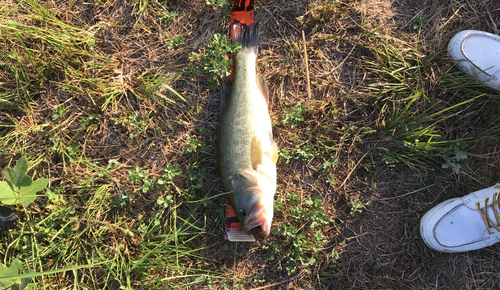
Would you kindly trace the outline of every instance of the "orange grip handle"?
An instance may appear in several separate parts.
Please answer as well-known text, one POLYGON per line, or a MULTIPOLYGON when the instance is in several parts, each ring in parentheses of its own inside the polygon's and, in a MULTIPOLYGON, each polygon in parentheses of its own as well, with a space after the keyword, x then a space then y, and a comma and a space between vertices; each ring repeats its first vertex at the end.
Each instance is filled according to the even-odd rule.
POLYGON ((242 23, 249 25, 254 23, 254 0, 234 0, 231 14, 230 29, 230 35, 232 39, 232 25, 234 21, 235 20, 236 20, 242 23))

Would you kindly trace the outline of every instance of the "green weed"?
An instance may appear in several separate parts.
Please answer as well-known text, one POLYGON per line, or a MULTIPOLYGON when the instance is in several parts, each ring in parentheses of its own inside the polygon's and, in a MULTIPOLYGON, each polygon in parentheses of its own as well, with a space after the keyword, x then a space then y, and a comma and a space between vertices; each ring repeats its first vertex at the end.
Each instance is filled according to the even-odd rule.
POLYGON ((147 130, 148 126, 146 122, 149 119, 148 116, 143 117, 130 115, 126 121, 128 124, 132 129, 129 135, 130 138, 134 138, 143 133, 147 130))
POLYGON ((189 190, 192 194, 193 193, 197 190, 202 188, 203 186, 203 178, 205 177, 206 173, 206 168, 204 168, 198 169, 196 165, 193 165, 189 172, 188 173, 189 181, 188 192, 189 190))
POLYGON ((68 113, 64 105, 58 105, 54 106, 54 108, 55 113, 52 116, 52 120, 54 120, 54 121, 67 114, 68 113))
POLYGON ((282 163, 288 164, 292 161, 311 161, 317 154, 312 146, 306 146, 302 148, 289 149, 287 148, 281 148, 279 151, 278 158, 279 162, 284 162, 282 163))
POLYGON ((179 78, 167 72, 163 69, 160 69, 154 74, 147 73, 138 78, 139 82, 137 90, 135 92, 131 92, 139 99, 142 99, 144 96, 149 98, 162 107, 166 109, 171 104, 181 107, 184 102, 187 102, 186 98, 185 98, 174 89, 174 88, 168 84, 174 82, 179 78))
POLYGON ((188 145, 182 149, 185 154, 189 153, 193 153, 197 152, 198 149, 204 145, 194 137, 188 135, 188 142, 187 140, 188 145))
POLYGON ((349 203, 350 210, 350 214, 352 215, 357 213, 361 213, 366 207, 370 203, 366 204, 364 203, 357 198, 356 198, 349 203))
MULTIPOLYGON (((426 89, 427 84, 422 72, 428 59, 420 57, 422 53, 417 47, 404 47, 396 46, 384 39, 378 39, 383 45, 370 47, 370 51, 383 61, 379 62, 366 62, 370 67, 381 75, 381 82, 372 86, 377 97, 374 103, 375 110, 379 116, 377 132, 385 132, 385 139, 395 141, 388 152, 383 153, 382 160, 387 164, 394 164, 400 161, 412 168, 427 158, 435 158, 444 159, 453 157, 458 143, 466 145, 467 140, 461 139, 447 140, 444 136, 448 133, 442 132, 441 127, 454 127, 458 129, 462 124, 453 124, 453 118, 461 114, 463 110, 483 94, 476 92, 476 95, 470 98, 452 103, 446 102, 430 102, 426 89)), ((444 82, 442 86, 447 86, 444 82)))
POLYGON ((170 25, 173 19, 178 16, 178 13, 173 11, 172 12, 168 12, 159 14, 156 15, 157 18, 161 19, 165 28, 171 27, 170 26, 170 25))
POLYGON ((338 166, 338 158, 333 155, 329 158, 330 159, 318 166, 317 172, 321 174, 328 175, 330 171, 331 170, 338 166))
MULTIPOLYGON (((130 180, 133 184, 140 185, 137 190, 141 192, 145 193, 151 190, 166 190, 168 185, 172 184, 175 177, 181 175, 182 171, 179 166, 180 165, 173 163, 175 164, 167 164, 165 168, 160 172, 163 174, 158 177, 154 176, 150 174, 149 170, 144 170, 137 166, 134 170, 128 170, 130 180)), ((199 182, 197 178, 193 177, 197 182, 199 182)))
POLYGON ((466 153, 465 152, 461 152, 457 150, 456 149, 455 156, 453 157, 445 158, 445 162, 442 166, 442 168, 450 168, 457 174, 461 173, 460 172, 460 162, 464 160, 468 157, 466 153))
POLYGON ((275 204, 276 210, 283 213, 286 219, 279 227, 273 230, 272 234, 282 238, 282 242, 273 242, 272 247, 273 251, 272 256, 277 263, 280 270, 284 270, 290 274, 297 272, 300 268, 309 273, 311 267, 321 260, 320 251, 328 242, 327 237, 322 233, 321 227, 331 222, 322 206, 322 201, 321 197, 311 198, 306 198, 302 204, 300 196, 292 192, 288 192, 286 197, 277 201, 275 204))
POLYGON ((424 27, 427 21, 429 15, 433 13, 436 8, 436 2, 432 2, 429 13, 421 13, 423 14, 415 18, 412 22, 412 28, 416 30, 424 27))
POLYGON ((226 7, 228 3, 227 0, 206 0, 206 4, 209 5, 215 6, 221 8, 226 7))
POLYGON ((89 127, 96 124, 98 121, 102 119, 102 116, 97 114, 89 114, 88 117, 83 117, 78 121, 85 127, 89 127))
MULTIPOLYGON (((0 263, 0 278, 4 277, 9 277, 8 279, 4 279, 0 280, 0 288, 5 289, 9 288, 12 289, 19 289, 21 290, 27 287, 29 282, 31 281, 31 278, 9 278, 12 277, 16 277, 20 276, 21 272, 22 272, 23 266, 22 262, 18 259, 14 259, 9 267, 8 267, 0 263)), ((33 270, 28 270, 24 273, 33 273, 33 270)))
POLYGON ((36 193, 44 189, 49 184, 49 180, 45 178, 41 178, 33 181, 32 178, 26 175, 28 168, 28 163, 25 157, 21 157, 13 168, 6 167, 3 171, 6 181, 0 181, 0 202, 6 205, 10 205, 21 204, 25 206, 35 201, 37 197, 36 193))
POLYGON ((186 37, 181 36, 177 36, 173 38, 166 36, 166 40, 168 41, 167 47, 170 48, 175 48, 179 46, 184 42, 185 38, 186 37))
POLYGON ((373 266, 374 267, 372 267, 374 271, 377 271, 382 268, 387 266, 388 264, 389 266, 389 262, 383 262, 383 263, 377 260, 373 266))
POLYGON ((298 124, 300 122, 304 121, 303 112, 304 114, 305 108, 302 104, 297 104, 295 107, 291 108, 284 108, 284 112, 285 112, 282 122, 284 126, 290 125, 290 128, 295 128, 298 124))
POLYGON ((167 195, 165 198, 161 197, 157 199, 157 204, 164 207, 167 207, 174 203, 174 201, 172 195, 167 195))
POLYGON ((130 179, 134 185, 135 184, 139 185, 141 186, 137 189, 140 191, 144 193, 148 192, 152 187, 153 186, 153 182, 150 178, 149 174, 149 170, 143 170, 139 167, 137 167, 133 170, 128 171, 130 179))
POLYGON ((201 53, 190 53, 189 56, 190 62, 188 66, 184 71, 191 77, 198 75, 202 75, 207 81, 209 86, 212 88, 220 84, 221 80, 229 76, 230 74, 231 59, 227 58, 228 54, 238 52, 241 47, 241 44, 232 42, 226 37, 219 34, 214 34, 210 43, 201 53))
POLYGON ((167 164, 165 168, 162 171, 163 175, 162 176, 158 178, 157 183, 160 185, 167 185, 172 183, 175 176, 178 176, 182 174, 182 170, 180 168, 178 164, 174 163, 175 164, 167 164))

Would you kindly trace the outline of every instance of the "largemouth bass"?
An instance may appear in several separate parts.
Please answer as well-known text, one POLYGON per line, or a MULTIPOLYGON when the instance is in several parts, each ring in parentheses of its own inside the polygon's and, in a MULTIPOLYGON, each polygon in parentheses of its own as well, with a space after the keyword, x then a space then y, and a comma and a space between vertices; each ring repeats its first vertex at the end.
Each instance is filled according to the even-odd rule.
POLYGON ((234 68, 231 90, 221 102, 219 158, 224 189, 229 192, 229 199, 244 230, 248 231, 260 225, 265 238, 269 235, 273 216, 273 204, 276 187, 276 172, 277 148, 273 139, 271 121, 268 109, 269 95, 267 85, 261 75, 256 73, 256 64, 258 41, 258 26, 254 24, 247 25, 234 20, 233 27, 233 40, 239 42, 242 46, 241 50, 233 56, 234 68))

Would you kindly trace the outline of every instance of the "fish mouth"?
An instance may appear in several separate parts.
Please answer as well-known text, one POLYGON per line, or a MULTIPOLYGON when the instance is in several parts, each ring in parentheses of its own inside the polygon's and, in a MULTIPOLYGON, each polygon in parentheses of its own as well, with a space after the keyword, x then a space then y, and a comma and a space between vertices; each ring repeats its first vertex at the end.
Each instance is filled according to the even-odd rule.
POLYGON ((264 237, 268 237, 270 232, 271 222, 271 220, 267 218, 266 212, 264 206, 260 205, 255 205, 250 212, 247 217, 246 224, 245 222, 244 230, 247 231, 247 232, 256 227, 261 226, 262 234, 263 232, 264 237))

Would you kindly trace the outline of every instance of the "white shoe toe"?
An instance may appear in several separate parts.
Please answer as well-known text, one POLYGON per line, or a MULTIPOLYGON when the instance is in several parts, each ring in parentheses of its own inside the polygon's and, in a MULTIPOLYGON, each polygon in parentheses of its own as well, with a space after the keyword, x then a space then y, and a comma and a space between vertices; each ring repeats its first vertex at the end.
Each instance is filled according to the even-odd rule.
POLYGON ((425 243, 431 248, 438 251, 447 252, 461 252, 479 249, 497 243, 500 239, 500 232, 493 226, 487 227, 485 221, 489 221, 498 227, 498 221, 496 221, 495 214, 500 214, 499 204, 493 204, 493 200, 497 198, 498 189, 493 187, 477 191, 460 198, 455 198, 447 200, 437 205, 431 209, 422 217, 420 225, 420 233, 425 243), (488 212, 485 211, 486 200, 488 200, 488 212), (479 203, 482 213, 476 208, 479 203))
POLYGON ((497 90, 500 90, 500 37, 494 34, 481 31, 471 30, 466 30, 455 35, 451 40, 448 46, 448 54, 451 59, 457 62, 461 69, 478 80, 497 90))

